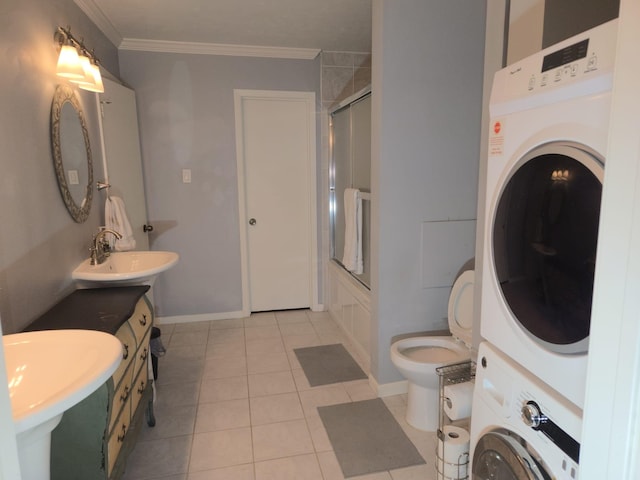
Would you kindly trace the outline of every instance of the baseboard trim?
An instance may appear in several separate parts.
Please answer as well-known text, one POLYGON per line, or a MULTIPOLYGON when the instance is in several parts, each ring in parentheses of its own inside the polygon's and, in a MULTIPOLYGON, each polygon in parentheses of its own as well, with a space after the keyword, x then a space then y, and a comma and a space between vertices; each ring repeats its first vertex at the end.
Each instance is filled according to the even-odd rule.
POLYGON ((155 320, 157 324, 173 324, 197 322, 212 321, 241 318, 247 317, 242 311, 236 311, 234 312, 213 313, 205 314, 184 315, 157 317, 155 320))
POLYGON ((371 375, 369 375, 369 383, 378 397, 384 397, 404 394, 408 392, 408 381, 406 380, 382 384, 378 384, 375 378, 371 375))

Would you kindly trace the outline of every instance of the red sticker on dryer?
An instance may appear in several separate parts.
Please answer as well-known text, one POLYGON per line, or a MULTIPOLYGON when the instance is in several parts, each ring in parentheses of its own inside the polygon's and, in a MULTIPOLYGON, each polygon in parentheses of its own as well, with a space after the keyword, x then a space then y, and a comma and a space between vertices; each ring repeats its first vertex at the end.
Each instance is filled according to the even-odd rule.
POLYGON ((496 120, 492 123, 489 142, 489 156, 498 156, 503 154, 504 142, 504 124, 502 120, 496 120))

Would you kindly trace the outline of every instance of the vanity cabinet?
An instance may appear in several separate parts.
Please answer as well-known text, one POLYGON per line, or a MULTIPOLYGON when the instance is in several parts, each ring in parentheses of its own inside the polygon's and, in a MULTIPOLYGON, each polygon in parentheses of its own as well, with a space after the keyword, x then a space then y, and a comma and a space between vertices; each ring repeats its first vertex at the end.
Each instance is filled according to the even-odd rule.
POLYGON ((52 431, 51 446, 51 480, 86 480, 99 479, 112 480, 120 478, 124 472, 127 457, 135 445, 140 427, 145 419, 150 426, 154 426, 152 378, 150 363, 150 339, 153 316, 152 309, 145 295, 148 287, 122 287, 118 288, 77 290, 26 329, 33 330, 71 328, 82 328, 106 331, 113 334, 121 341, 123 349, 123 360, 109 380, 84 400, 65 412, 59 425, 52 431))

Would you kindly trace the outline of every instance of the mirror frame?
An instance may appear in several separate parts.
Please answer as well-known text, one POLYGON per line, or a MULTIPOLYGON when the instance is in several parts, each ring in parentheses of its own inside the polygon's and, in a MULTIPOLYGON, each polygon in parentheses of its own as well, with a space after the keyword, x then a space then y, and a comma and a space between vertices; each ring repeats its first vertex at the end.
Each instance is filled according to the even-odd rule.
POLYGON ((93 164, 88 132, 82 108, 74 90, 67 85, 62 84, 57 86, 52 102, 51 113, 51 141, 54 165, 61 196, 73 220, 78 223, 83 223, 88 217, 91 209, 93 193, 93 164), (84 139, 88 172, 88 179, 82 204, 78 206, 70 193, 65 174, 62 155, 60 134, 61 130, 60 119, 63 106, 67 102, 71 104, 78 116, 84 139))

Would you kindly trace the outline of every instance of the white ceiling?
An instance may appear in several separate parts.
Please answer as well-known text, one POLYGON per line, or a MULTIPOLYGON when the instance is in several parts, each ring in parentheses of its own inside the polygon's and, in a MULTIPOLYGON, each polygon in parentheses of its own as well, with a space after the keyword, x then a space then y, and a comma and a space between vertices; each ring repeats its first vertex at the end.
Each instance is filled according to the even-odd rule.
POLYGON ((133 45, 152 44, 165 45, 185 43, 204 44, 218 46, 275 47, 284 51, 288 49, 303 49, 332 51, 371 52, 371 0, 125 0, 74 0, 117 47, 124 48, 133 45))

